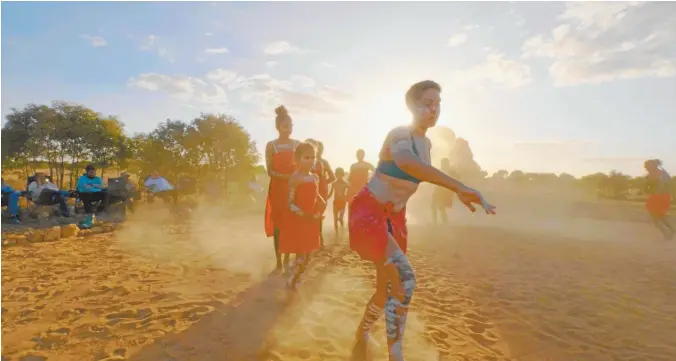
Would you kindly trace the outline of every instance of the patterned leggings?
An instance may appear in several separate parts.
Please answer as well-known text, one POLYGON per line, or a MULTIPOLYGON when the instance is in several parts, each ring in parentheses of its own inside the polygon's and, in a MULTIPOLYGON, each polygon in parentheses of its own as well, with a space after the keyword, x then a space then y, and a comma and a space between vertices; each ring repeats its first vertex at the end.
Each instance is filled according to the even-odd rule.
POLYGON ((295 263, 292 270, 289 277, 288 284, 291 288, 295 288, 301 277, 307 269, 310 259, 310 254, 296 254, 295 263))
MULTIPOLYGON (((401 299, 392 294, 392 285, 390 280, 387 281, 387 295, 384 310, 386 321, 386 329, 388 344, 389 361, 403 361, 403 339, 407 317, 408 307, 412 298, 416 283, 415 274, 406 256, 397 246, 385 263, 386 266, 390 264, 395 265, 404 292, 401 299)), ((371 300, 367 306, 361 326, 361 330, 364 334, 364 337, 368 337, 368 333, 373 325, 384 311, 374 301, 377 297, 377 293, 371 300)), ((390 237, 390 242, 395 242, 390 237)))

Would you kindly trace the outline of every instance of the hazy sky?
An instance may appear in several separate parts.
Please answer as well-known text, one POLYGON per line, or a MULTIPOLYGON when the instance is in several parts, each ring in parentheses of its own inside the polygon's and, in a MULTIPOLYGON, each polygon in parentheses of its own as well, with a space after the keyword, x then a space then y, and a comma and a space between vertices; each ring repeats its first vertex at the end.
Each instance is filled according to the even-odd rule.
POLYGON ((640 175, 643 159, 659 157, 676 173, 676 3, 661 2, 647 3, 596 2, 582 3, 459 2, 453 3, 196 3, 123 2, 21 3, 2 3, 2 114, 31 102, 50 103, 53 99, 80 102, 102 113, 118 115, 129 133, 148 131, 167 118, 189 120, 203 112, 229 112, 239 119, 262 149, 266 141, 274 138, 274 107, 285 103, 295 120, 295 138, 313 137, 325 142, 327 159, 335 166, 350 166, 357 148, 364 148, 372 162, 387 130, 410 120, 402 98, 410 83, 434 78, 443 85, 441 123, 469 141, 478 163, 490 172, 501 169, 582 174, 613 169, 640 175))

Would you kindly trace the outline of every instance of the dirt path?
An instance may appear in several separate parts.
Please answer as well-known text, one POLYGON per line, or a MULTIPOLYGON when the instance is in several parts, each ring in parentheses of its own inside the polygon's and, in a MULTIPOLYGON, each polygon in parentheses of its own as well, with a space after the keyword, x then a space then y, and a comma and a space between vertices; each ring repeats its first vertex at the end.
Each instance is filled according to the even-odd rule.
MULTIPOLYGON (((284 290, 282 277, 267 275, 273 262, 270 241, 257 236, 258 219, 242 219, 208 227, 169 226, 152 228, 131 224, 121 232, 72 241, 3 249, 2 258, 2 360, 134 360, 138 361, 283 360, 347 360, 354 332, 372 288, 373 271, 342 244, 334 244, 318 254, 299 292, 294 296, 284 290)), ((411 227, 412 261, 418 277, 418 287, 411 308, 405 348, 409 360, 513 360, 517 361, 570 360, 676 360, 676 349, 670 337, 676 333, 673 266, 676 249, 674 244, 628 240, 592 242, 535 232, 496 227, 458 226, 411 227)), ((375 330, 375 343, 385 345, 382 319, 375 330)), ((374 348, 375 360, 386 360, 384 346, 374 348)))

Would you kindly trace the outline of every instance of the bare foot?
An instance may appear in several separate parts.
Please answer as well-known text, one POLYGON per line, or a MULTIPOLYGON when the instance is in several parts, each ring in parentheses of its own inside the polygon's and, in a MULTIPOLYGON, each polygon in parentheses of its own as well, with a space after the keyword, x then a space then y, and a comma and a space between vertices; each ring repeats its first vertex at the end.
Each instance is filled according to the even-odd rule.
POLYGON ((350 361, 366 361, 370 359, 368 349, 368 335, 363 333, 364 332, 359 331, 355 339, 355 343, 353 347, 351 356, 350 361))

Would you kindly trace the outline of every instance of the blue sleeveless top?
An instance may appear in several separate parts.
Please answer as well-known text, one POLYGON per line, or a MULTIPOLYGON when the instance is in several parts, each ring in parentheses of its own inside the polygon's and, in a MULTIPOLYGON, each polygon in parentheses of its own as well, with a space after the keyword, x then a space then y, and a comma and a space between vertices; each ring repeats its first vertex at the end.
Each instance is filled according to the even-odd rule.
MULTIPOLYGON (((379 160, 378 164, 375 171, 395 178, 400 179, 412 182, 418 184, 422 181, 414 177, 405 172, 400 168, 399 168, 393 160, 379 160)), ((414 154, 419 157, 419 153, 417 149, 416 144, 413 138, 413 136, 411 133, 412 149, 414 154)))

